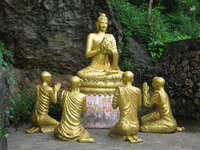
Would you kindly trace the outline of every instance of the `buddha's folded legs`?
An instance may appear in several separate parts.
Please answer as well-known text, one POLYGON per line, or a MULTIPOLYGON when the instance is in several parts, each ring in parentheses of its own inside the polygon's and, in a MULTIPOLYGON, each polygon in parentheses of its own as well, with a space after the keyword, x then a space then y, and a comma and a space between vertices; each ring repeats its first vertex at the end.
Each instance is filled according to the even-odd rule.
POLYGON ((146 124, 144 123, 155 121, 160 119, 160 114, 157 112, 153 112, 148 114, 147 114, 141 117, 143 118, 141 118, 142 124, 146 124))
POLYGON ((59 132, 61 131, 57 130, 59 128, 56 128, 55 133, 54 131, 54 136, 58 138, 59 139, 67 141, 72 141, 85 142, 89 143, 94 142, 96 141, 92 138, 91 137, 89 133, 85 128, 81 126, 81 130, 79 134, 75 136, 70 135, 70 134, 69 132, 69 136, 65 136, 63 135, 68 135, 68 132, 62 131, 65 133, 61 133, 59 132))
POLYGON ((25 132, 30 134, 38 132, 53 132, 56 126, 57 128, 58 124, 60 123, 48 115, 43 115, 39 116, 33 115, 32 118, 33 123, 34 123, 33 127, 30 127, 32 128, 26 130, 25 132))
POLYGON ((40 128, 38 127, 33 127, 24 131, 26 132, 24 133, 32 134, 40 131, 40 128))
POLYGON ((50 132, 54 131, 55 127, 58 126, 59 122, 54 119, 48 115, 42 115, 44 116, 40 116, 37 123, 40 127, 40 130, 43 132, 50 132))
POLYGON ((90 142, 88 143, 94 142, 96 141, 92 138, 91 137, 88 131, 83 127, 82 128, 82 134, 81 132, 80 137, 78 141, 81 142, 85 143, 83 142, 90 142))
POLYGON ((156 121, 151 122, 147 122, 147 123, 142 125, 140 128, 141 131, 144 132, 151 132, 166 133, 175 132, 177 128, 177 126, 176 122, 172 122, 161 119, 156 121))
POLYGON ((104 71, 100 72, 91 70, 89 70, 85 68, 86 69, 83 69, 79 71, 78 71, 77 75, 82 78, 89 78, 104 77, 106 74, 106 72, 102 72, 104 71))
POLYGON ((137 125, 130 127, 129 127, 125 125, 120 124, 116 124, 113 128, 112 127, 109 133, 109 136, 113 137, 111 138, 121 139, 125 141, 128 141, 132 143, 137 143, 142 142, 144 141, 135 135, 137 134, 139 130, 139 126, 137 125))
POLYGON ((118 138, 117 135, 120 135, 121 137, 125 136, 129 136, 136 135, 138 133, 139 129, 139 125, 136 124, 128 125, 126 123, 122 123, 118 122, 113 128, 111 128, 109 135, 112 137, 118 138))
POLYGON ((128 136, 128 138, 127 136, 125 140, 130 142, 133 143, 139 143, 144 141, 140 138, 136 136, 128 136))

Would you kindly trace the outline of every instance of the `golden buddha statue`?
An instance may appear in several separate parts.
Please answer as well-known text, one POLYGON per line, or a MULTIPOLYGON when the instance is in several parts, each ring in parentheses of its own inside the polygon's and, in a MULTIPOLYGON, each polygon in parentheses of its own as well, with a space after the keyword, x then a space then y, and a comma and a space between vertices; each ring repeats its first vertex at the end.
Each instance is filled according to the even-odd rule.
POLYGON ((49 104, 50 102, 55 104, 57 101, 57 94, 60 88, 61 88, 61 84, 59 83, 55 84, 55 85, 53 88, 49 86, 49 82, 50 83, 52 79, 52 75, 49 72, 46 71, 42 72, 40 76, 41 80, 42 83, 36 86, 36 102, 34 111, 32 117, 33 127, 25 131, 27 133, 33 133, 41 131, 42 132, 49 132, 54 131, 54 128, 60 123, 48 115, 49 109, 49 104))
POLYGON ((57 127, 54 132, 55 137, 56 137, 62 140, 70 141, 89 142, 94 142, 96 141, 92 138, 91 138, 89 133, 84 127, 80 125, 80 116, 82 111, 86 111, 86 97, 84 94, 80 93, 79 89, 81 85, 81 80, 79 77, 75 76, 72 76, 69 81, 71 86, 71 87, 70 91, 63 91, 61 97, 62 111, 62 115, 60 124, 57 127))
POLYGON ((134 79, 134 76, 132 72, 128 71, 126 71, 125 73, 124 71, 122 78, 124 85, 124 86, 116 88, 116 94, 115 92, 114 97, 112 103, 113 108, 115 109, 119 107, 120 115, 119 121, 112 127, 109 133, 110 136, 114 138, 118 138, 129 141, 132 143, 136 143, 141 142, 143 141, 135 135, 139 132, 138 110, 141 105, 141 91, 139 88, 132 86, 132 83, 134 79))
MULTIPOLYGON (((98 18, 98 19, 96 23, 97 29, 97 33, 91 33, 88 35, 86 47, 86 57, 91 59, 91 63, 85 68, 79 71, 78 71, 77 75, 84 81, 82 85, 81 91, 85 93, 104 93, 107 91, 109 94, 109 88, 114 88, 122 84, 121 80, 122 74, 123 73, 120 69, 118 65, 119 55, 117 49, 116 42, 114 36, 111 34, 106 33, 108 25, 108 19, 106 16, 106 14, 102 13, 98 18)), ((114 92, 115 89, 110 89, 111 92, 114 92)))
POLYGON ((150 107, 155 106, 155 111, 149 114, 143 116, 141 120, 142 120, 142 125, 139 129, 143 132, 151 132, 168 133, 178 131, 183 131, 184 129, 184 127, 179 127, 178 128, 177 123, 172 113, 172 111, 170 105, 168 94, 166 92, 164 88, 165 83, 165 79, 161 77, 154 77, 152 83, 152 85, 154 89, 153 95, 151 96, 150 97, 149 91, 149 87, 146 82, 143 85, 143 90, 144 96, 143 94, 144 104, 142 104, 146 107, 150 107))

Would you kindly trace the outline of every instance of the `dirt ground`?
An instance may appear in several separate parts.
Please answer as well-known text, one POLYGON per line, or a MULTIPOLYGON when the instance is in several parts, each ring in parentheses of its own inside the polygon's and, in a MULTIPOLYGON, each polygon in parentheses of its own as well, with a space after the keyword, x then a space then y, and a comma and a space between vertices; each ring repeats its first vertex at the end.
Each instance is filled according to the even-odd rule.
POLYGON ((139 137, 145 141, 143 143, 135 144, 131 144, 131 143, 113 139, 107 136, 109 129, 87 129, 90 133, 95 139, 97 143, 82 143, 72 142, 60 141, 54 138, 53 133, 47 133, 25 134, 23 131, 29 126, 27 125, 20 127, 17 131, 11 128, 10 131, 11 132, 8 136, 8 150, 103 150, 101 149, 108 150, 200 150, 200 121, 186 120, 180 122, 186 127, 186 132, 180 132, 168 134, 139 133, 139 137))

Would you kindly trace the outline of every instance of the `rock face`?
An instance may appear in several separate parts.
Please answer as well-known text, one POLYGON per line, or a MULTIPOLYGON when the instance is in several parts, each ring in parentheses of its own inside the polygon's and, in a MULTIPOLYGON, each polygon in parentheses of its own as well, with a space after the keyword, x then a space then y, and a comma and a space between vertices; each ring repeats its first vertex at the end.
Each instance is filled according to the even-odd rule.
MULTIPOLYGON (((5 126, 5 114, 8 98, 8 91, 7 80, 7 76, 6 69, 0 66, 0 130, 2 130, 5 126)), ((7 140, 5 136, 0 134, 0 150, 6 150, 7 148, 7 140)))
POLYGON ((129 41, 129 46, 128 44, 129 50, 129 54, 128 61, 130 61, 131 66, 132 70, 130 71, 133 71, 135 75, 135 83, 140 85, 142 83, 147 80, 153 76, 152 73, 156 72, 152 69, 155 69, 155 67, 154 63, 150 57, 147 53, 145 49, 145 48, 140 45, 132 38, 130 38, 129 41))
POLYGON ((105 12, 108 16, 110 23, 109 32, 114 34, 117 40, 120 41, 121 35, 119 26, 114 19, 112 15, 112 12, 106 0, 30 0, 0 0, 0 40, 4 42, 8 47, 14 50, 15 56, 15 66, 19 68, 30 69, 44 69, 46 70, 64 73, 72 73, 76 72, 88 64, 84 56, 85 50, 85 41, 88 33, 96 31, 95 22, 100 13, 105 12))
POLYGON ((177 115, 181 116, 190 117, 200 120, 200 39, 190 39, 192 40, 187 40, 171 43, 166 47, 166 49, 165 53, 161 59, 160 61, 160 65, 162 68, 162 74, 165 78, 167 82, 167 83, 166 87, 170 97, 171 97, 171 101, 174 113, 177 115))

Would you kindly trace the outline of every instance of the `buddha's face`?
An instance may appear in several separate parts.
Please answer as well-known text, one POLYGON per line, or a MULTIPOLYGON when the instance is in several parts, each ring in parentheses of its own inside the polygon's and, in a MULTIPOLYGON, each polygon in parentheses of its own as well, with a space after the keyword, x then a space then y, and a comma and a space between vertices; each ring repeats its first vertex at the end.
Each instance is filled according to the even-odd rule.
POLYGON ((132 83, 134 79, 133 80, 134 77, 132 72, 128 71, 127 71, 123 74, 122 79, 123 83, 126 85, 128 83, 132 83))
POLYGON ((100 20, 102 21, 98 21, 97 24, 97 30, 102 32, 106 32, 107 31, 108 23, 106 20, 100 20))
POLYGON ((155 77, 152 82, 152 85, 154 89, 158 89, 164 86, 164 82, 165 82, 163 78, 157 77, 155 77))
POLYGON ((154 89, 158 89, 158 85, 156 81, 156 80, 155 78, 152 82, 152 85, 154 89))
POLYGON ((52 76, 49 72, 45 71, 43 73, 42 71, 40 78, 42 82, 45 82, 50 83, 52 80, 52 76))
POLYGON ((47 82, 50 83, 51 83, 52 79, 52 76, 50 76, 47 78, 47 82))
POLYGON ((81 79, 79 77, 75 76, 74 76, 70 78, 70 83, 72 88, 79 88, 81 85, 81 79))
POLYGON ((51 83, 52 79, 52 77, 50 76, 45 76, 47 77, 43 77, 42 80, 44 82, 51 83))

